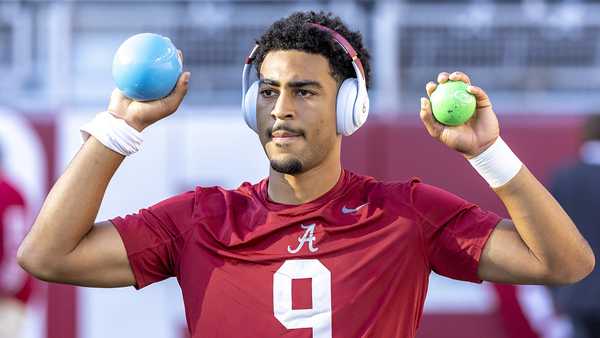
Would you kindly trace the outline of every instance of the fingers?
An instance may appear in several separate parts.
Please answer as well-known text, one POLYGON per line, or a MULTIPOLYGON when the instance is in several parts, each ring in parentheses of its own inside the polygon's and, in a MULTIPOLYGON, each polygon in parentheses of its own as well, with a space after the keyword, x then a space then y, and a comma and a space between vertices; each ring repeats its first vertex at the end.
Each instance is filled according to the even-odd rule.
POLYGON ((167 104, 171 107, 177 108, 187 93, 189 86, 189 81, 191 76, 191 72, 185 72, 180 75, 176 86, 171 94, 165 98, 167 104))
POLYGON ((420 117, 424 124, 428 132, 431 136, 438 139, 444 129, 443 125, 436 121, 432 113, 431 106, 429 99, 422 97, 421 102, 420 117))
POLYGON ((128 106, 132 100, 125 96, 118 88, 114 88, 111 94, 110 100, 109 102, 108 111, 112 112, 119 116, 124 116, 126 110, 128 106))
POLYGON ((471 84, 471 82, 470 78, 466 74, 459 71, 456 71, 449 75, 449 79, 452 81, 460 81, 464 82, 468 84, 471 84))
POLYGON ((476 100, 476 104, 478 109, 491 107, 492 105, 490 100, 488 96, 485 92, 484 90, 479 87, 471 85, 467 87, 467 91, 475 96, 476 100))
POLYGON ((115 87, 112 92, 111 95, 111 100, 112 98, 119 99, 129 99, 128 97, 123 94, 120 89, 115 87))
MULTIPOLYGON (((187 93, 192 73, 188 72, 184 72, 179 75, 179 79, 177 79, 177 83, 171 94, 164 99, 170 107, 176 107, 173 109, 177 109, 177 108, 187 93)), ((178 48, 177 54, 183 66, 183 52, 178 48)))
POLYGON ((110 100, 113 101, 119 100, 125 98, 125 97, 122 93, 118 88, 114 88, 111 94, 111 96, 110 100))
POLYGON ((452 72, 454 73, 443 72, 439 73, 437 77, 436 82, 431 81, 426 84, 426 91, 429 97, 434 92, 438 85, 444 83, 448 81, 460 81, 464 82, 469 85, 471 84, 471 80, 470 80, 469 76, 464 73, 459 71, 452 72))
POLYGON ((184 58, 183 55, 183 52, 179 49, 178 48, 177 52, 180 60, 183 65, 184 58))
POLYGON ((437 82, 441 84, 442 83, 444 83, 448 81, 449 77, 450 74, 446 72, 442 72, 440 73, 439 73, 437 78, 437 82))
POLYGON ((437 88, 437 84, 435 82, 431 81, 426 84, 426 91, 428 96, 431 97, 432 94, 435 90, 437 88))
POLYGON ((440 83, 444 83, 448 81, 448 80, 455 81, 462 81, 468 84, 472 83, 469 77, 469 76, 464 73, 459 71, 456 71, 452 73, 444 72, 439 73, 437 77, 437 82, 440 83))

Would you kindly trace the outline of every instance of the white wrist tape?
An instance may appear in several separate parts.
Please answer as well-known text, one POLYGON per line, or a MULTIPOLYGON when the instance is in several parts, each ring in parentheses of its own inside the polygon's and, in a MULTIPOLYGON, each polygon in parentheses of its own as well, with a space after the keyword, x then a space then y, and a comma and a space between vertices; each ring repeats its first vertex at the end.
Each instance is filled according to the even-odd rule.
POLYGON ((96 114, 95 118, 81 127, 80 131, 84 142, 92 135, 108 148, 122 155, 127 156, 139 151, 143 142, 141 133, 129 125, 122 119, 116 117, 107 111, 96 114))
POLYGON ((468 161, 475 169, 488 183, 492 188, 496 188, 505 184, 513 178, 518 173, 522 166, 522 163, 519 159, 499 136, 492 145, 482 153, 468 161))

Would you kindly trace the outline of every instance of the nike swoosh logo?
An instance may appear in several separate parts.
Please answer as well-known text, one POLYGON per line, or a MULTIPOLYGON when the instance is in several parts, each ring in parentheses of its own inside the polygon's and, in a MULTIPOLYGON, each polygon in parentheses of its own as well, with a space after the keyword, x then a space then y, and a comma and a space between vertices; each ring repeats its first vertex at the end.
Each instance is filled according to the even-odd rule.
POLYGON ((353 213, 358 211, 362 208, 368 204, 369 203, 365 203, 365 204, 359 206, 355 208, 348 208, 344 206, 343 206, 342 210, 341 210, 343 214, 348 214, 353 213))

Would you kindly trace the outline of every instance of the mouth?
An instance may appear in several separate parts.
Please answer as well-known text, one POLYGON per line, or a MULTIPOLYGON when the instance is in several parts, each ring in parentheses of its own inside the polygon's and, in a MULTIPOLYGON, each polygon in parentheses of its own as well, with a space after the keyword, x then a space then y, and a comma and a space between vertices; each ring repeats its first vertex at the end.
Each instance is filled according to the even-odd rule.
POLYGON ((279 144, 286 144, 294 142, 298 140, 302 137, 298 136, 287 136, 285 137, 273 137, 272 140, 274 143, 279 144))
POLYGON ((289 131, 287 130, 278 130, 271 133, 271 138, 273 142, 278 143, 290 143, 298 140, 302 138, 303 137, 301 133, 289 131))

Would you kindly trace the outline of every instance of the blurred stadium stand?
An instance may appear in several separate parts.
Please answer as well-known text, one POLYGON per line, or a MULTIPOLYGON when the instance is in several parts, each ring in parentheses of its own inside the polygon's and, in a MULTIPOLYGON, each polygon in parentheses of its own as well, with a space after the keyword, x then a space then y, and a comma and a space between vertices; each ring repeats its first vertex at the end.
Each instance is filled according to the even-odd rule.
POLYGON ((0 85, 0 104, 28 111, 53 111, 65 107, 105 104, 113 85, 110 72, 113 55, 120 43, 135 33, 150 31, 168 35, 185 54, 186 67, 193 72, 191 93, 186 100, 187 105, 237 105, 240 97, 240 76, 243 60, 257 37, 273 20, 297 10, 312 9, 331 10, 364 34, 373 56, 373 112, 381 114, 411 114, 415 111, 425 83, 442 70, 462 70, 470 73, 475 82, 490 92, 499 114, 522 113, 584 113, 597 108, 600 96, 594 95, 600 88, 600 14, 600 1, 575 1, 509 0, 498 1, 472 0, 453 1, 425 0, 391 1, 387 0, 255 1, 72 1, 36 1, 0 0, 0 72, 4 75, 0 85))

